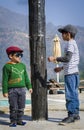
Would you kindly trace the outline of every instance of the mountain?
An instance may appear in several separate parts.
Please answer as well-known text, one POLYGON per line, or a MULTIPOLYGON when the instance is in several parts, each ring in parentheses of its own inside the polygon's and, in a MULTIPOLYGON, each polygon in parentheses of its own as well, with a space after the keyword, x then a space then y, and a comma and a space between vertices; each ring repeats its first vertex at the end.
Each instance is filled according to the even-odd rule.
POLYGON ((21 31, 28 32, 28 17, 24 15, 19 14, 14 12, 12 12, 9 10, 0 6, 0 28, 7 28, 13 30, 11 29, 15 30, 13 29, 17 30, 16 29, 21 31))
MULTIPOLYGON (((0 81, 1 83, 2 72, 2 68, 5 63, 9 60, 7 56, 5 51, 7 47, 11 46, 12 45, 16 45, 20 47, 24 50, 24 58, 23 56, 22 61, 26 64, 29 75, 30 73, 30 64, 29 47, 28 30, 28 16, 21 15, 10 11, 10 10, 0 7, 0 61, 1 59, 0 66, 0 81)), ((47 62, 47 57, 51 55, 52 55, 53 45, 53 41, 52 41, 56 34, 58 35, 61 40, 61 43, 62 51, 64 47, 64 42, 61 37, 61 34, 56 30, 61 26, 56 26, 52 23, 47 23, 46 26, 46 54, 47 72, 47 79, 54 78, 56 78, 56 73, 53 72, 53 68, 57 67, 56 66, 56 64, 47 62)), ((81 79, 83 79, 84 77, 84 59, 83 55, 84 41, 84 27, 78 26, 77 25, 78 33, 76 39, 78 46, 80 54, 80 62, 79 66, 81 79)), ((63 79, 63 73, 60 73, 60 79, 64 80, 63 79)), ((63 50, 62 52, 63 54, 63 50)))

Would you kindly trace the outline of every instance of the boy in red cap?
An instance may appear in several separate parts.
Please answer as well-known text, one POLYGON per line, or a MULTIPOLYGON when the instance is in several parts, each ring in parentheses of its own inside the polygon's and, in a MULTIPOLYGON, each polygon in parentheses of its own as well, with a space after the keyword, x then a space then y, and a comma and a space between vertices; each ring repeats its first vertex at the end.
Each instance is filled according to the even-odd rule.
POLYGON ((10 117, 10 127, 16 127, 18 125, 24 125, 27 123, 22 121, 22 118, 24 114, 25 103, 26 91, 25 86, 28 90, 29 88, 29 92, 32 93, 32 87, 29 79, 27 74, 26 67, 23 63, 20 62, 23 55, 23 50, 18 47, 14 46, 11 46, 6 49, 6 52, 10 60, 9 62, 5 64, 3 68, 2 85, 3 96, 6 97, 8 97, 9 101, 10 117))

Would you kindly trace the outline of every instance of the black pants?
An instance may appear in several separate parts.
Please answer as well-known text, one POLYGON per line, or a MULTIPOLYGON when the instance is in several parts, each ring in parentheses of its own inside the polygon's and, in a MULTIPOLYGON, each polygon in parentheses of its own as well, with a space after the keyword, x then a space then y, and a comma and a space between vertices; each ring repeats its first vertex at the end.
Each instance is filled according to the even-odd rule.
POLYGON ((9 104, 10 114, 10 118, 11 122, 13 121, 17 121, 15 122, 22 120, 22 118, 24 114, 25 103, 26 95, 25 97, 26 93, 25 88, 13 88, 9 89, 9 93, 8 91, 9 95, 9 104))

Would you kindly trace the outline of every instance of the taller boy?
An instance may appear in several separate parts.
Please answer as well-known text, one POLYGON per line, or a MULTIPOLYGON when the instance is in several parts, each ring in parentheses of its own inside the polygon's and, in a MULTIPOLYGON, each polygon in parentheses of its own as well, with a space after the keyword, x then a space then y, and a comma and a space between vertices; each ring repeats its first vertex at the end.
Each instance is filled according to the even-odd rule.
POLYGON ((58 72, 64 69, 64 73, 65 77, 64 75, 65 85, 65 94, 66 102, 66 106, 68 113, 68 117, 64 118, 60 124, 70 123, 80 119, 79 112, 79 99, 78 95, 79 79, 79 72, 78 68, 79 60, 79 53, 77 45, 75 40, 74 39, 77 32, 77 28, 75 26, 71 25, 67 25, 62 28, 59 28, 58 30, 61 34, 62 32, 62 37, 64 41, 68 41, 67 42, 65 49, 65 55, 62 57, 58 57, 55 59, 55 58, 51 56, 47 59, 50 61, 54 61, 54 60, 58 61, 59 62, 63 62, 63 67, 56 68, 55 71, 58 72))

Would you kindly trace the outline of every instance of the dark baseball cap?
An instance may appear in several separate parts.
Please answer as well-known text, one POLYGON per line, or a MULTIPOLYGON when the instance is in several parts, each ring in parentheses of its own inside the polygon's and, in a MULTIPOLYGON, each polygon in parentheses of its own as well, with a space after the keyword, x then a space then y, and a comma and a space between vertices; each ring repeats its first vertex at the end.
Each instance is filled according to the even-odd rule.
POLYGON ((6 51, 6 52, 8 55, 13 52, 23 52, 23 50, 16 46, 11 46, 7 48, 6 51))
POLYGON ((58 29, 59 32, 61 33, 65 32, 69 32, 76 35, 77 31, 77 28, 74 26, 70 24, 67 25, 63 27, 58 29))

